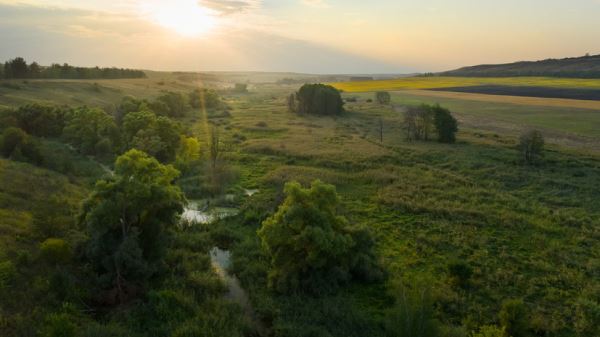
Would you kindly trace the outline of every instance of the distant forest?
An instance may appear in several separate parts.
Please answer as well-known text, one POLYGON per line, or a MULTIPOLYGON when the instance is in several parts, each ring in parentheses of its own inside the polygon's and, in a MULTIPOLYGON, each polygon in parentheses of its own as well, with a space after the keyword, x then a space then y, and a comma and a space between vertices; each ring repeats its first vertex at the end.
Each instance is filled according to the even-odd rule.
POLYGON ((117 68, 105 68, 95 67, 91 68, 81 67, 75 67, 65 63, 63 65, 57 64, 53 64, 50 66, 40 66, 36 61, 29 64, 21 56, 3 63, 5 64, 0 63, 0 78, 5 79, 112 79, 135 78, 143 78, 147 75, 140 70, 117 68))
POLYGON ((525 61, 506 64, 488 65, 481 65, 466 67, 455 70, 444 72, 438 75, 443 76, 476 77, 505 77, 528 76, 556 77, 573 78, 600 78, 600 55, 585 55, 587 56, 559 59, 550 59, 539 61, 525 61))

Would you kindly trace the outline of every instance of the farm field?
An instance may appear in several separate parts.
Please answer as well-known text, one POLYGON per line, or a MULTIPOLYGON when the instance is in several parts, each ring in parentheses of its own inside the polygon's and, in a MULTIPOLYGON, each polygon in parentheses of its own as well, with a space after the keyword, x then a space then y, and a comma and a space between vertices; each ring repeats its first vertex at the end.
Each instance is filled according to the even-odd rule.
POLYGON ((454 77, 437 76, 433 77, 412 77, 389 80, 382 80, 351 82, 344 82, 330 83, 335 87, 346 92, 362 92, 387 90, 391 91, 395 90, 426 89, 444 88, 474 86, 489 85, 524 86, 546 87, 559 88, 579 88, 600 89, 600 79, 584 79, 562 78, 538 77, 510 77, 488 78, 462 77, 454 77))

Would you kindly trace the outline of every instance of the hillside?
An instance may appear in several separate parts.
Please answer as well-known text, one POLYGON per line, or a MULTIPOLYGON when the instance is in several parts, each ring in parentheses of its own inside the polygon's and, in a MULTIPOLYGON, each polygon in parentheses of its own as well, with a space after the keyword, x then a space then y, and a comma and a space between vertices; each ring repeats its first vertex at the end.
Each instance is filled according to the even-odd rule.
POLYGON ((455 70, 440 73, 439 75, 444 76, 481 77, 503 77, 526 76, 540 76, 561 77, 584 78, 600 78, 600 55, 589 56, 558 59, 548 59, 540 61, 524 61, 506 64, 488 65, 481 65, 465 67, 455 70))

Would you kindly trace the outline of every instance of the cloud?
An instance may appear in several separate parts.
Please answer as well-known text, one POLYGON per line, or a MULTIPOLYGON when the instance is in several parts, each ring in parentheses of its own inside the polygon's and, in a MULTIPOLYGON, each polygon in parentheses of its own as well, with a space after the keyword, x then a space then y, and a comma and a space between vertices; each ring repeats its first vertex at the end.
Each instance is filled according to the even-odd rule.
POLYGON ((320 8, 328 8, 331 6, 324 0, 302 0, 302 2, 303 4, 311 7, 320 8))
POLYGON ((199 4, 204 7, 211 9, 222 15, 225 15, 243 12, 254 9, 259 8, 262 3, 262 0, 199 0, 199 4))

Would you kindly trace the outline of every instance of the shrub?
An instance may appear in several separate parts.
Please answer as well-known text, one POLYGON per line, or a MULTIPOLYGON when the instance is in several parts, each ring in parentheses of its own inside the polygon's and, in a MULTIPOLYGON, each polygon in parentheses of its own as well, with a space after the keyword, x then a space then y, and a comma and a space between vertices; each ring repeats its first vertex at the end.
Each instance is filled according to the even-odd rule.
POLYGON ((302 188, 298 182, 287 183, 283 191, 287 196, 275 214, 264 221, 258 232, 264 248, 271 260, 271 269, 269 273, 269 286, 280 292, 305 291, 315 293, 325 292, 333 290, 342 283, 349 281, 354 276, 368 278, 375 275, 377 268, 372 250, 373 242, 366 230, 349 227, 346 218, 337 214, 337 209, 340 200, 333 185, 325 184, 317 180, 313 182, 310 188, 302 188))
POLYGON ((501 325, 505 330, 509 337, 523 337, 528 335, 528 317, 527 308, 521 299, 512 299, 511 300, 507 300, 502 303, 502 307, 499 313, 499 320, 501 325))
POLYGON ((46 317, 45 321, 45 325, 40 334, 43 337, 72 337, 76 335, 77 327, 72 321, 70 315, 63 313, 59 314, 51 314, 46 317))
POLYGON ((600 336, 600 304, 592 299, 579 299, 575 305, 575 309, 574 324, 575 330, 580 337, 595 336, 600 336))
MULTIPOLYGON (((295 95, 296 105, 296 112, 303 114, 328 115, 335 115, 343 113, 343 104, 344 104, 339 91, 332 86, 321 84, 304 84, 295 95)), ((287 103, 291 106, 290 102, 287 103)))
POLYGON ((525 132, 521 135, 519 139, 519 143, 518 147, 520 151, 520 155, 524 163, 529 164, 534 164, 538 163, 543 156, 544 144, 544 140, 543 136, 540 131, 536 130, 530 130, 525 132))
POLYGON ((14 280, 16 276, 16 269, 12 262, 10 261, 2 261, 4 262, 0 262, 0 290, 9 287, 14 280))
POLYGON ((473 273, 473 269, 466 263, 462 261, 456 261, 448 264, 448 272, 452 283, 462 288, 466 288, 469 285, 470 279, 473 273))
POLYGON ((506 333, 504 328, 500 328, 496 326, 492 325, 487 325, 489 326, 481 326, 478 332, 475 332, 470 336, 475 337, 506 337, 506 333))
POLYGON ((439 323, 434 317, 433 301, 426 289, 409 289, 405 287, 400 287, 394 295, 395 299, 395 304, 391 311, 387 314, 385 322, 386 328, 386 335, 390 337, 435 337, 440 335, 439 323))
POLYGON ((376 92, 375 99, 376 97, 376 100, 379 104, 386 105, 390 104, 391 100, 391 94, 390 96, 389 92, 381 91, 380 92, 376 92))
POLYGON ((1 147, 2 155, 5 157, 10 157, 15 150, 16 149, 26 143, 28 139, 28 135, 22 129, 15 127, 10 127, 5 129, 3 134, 1 147))
POLYGON ((444 143, 455 143, 455 135, 458 130, 458 123, 449 110, 438 105, 434 105, 436 106, 431 107, 433 115, 434 121, 435 126, 438 134, 438 141, 444 143))
POLYGON ((71 249, 67 242, 61 239, 55 238, 49 238, 40 244, 40 253, 42 258, 46 261, 51 264, 65 264, 69 262, 71 258, 72 254, 71 249))

